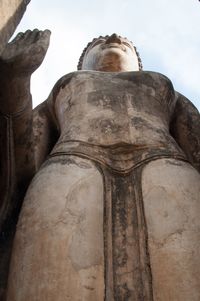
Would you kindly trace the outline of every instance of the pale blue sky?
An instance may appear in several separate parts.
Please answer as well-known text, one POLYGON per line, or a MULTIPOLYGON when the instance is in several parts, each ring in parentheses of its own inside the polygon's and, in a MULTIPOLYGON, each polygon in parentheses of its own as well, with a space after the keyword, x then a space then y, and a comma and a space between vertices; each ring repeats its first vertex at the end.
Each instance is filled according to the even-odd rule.
POLYGON ((128 38, 134 42, 140 52, 145 70, 157 71, 164 74, 169 77, 172 81, 176 90, 188 97, 200 110, 200 37, 199 33, 200 25, 200 2, 196 0, 97 0, 78 0, 74 1, 60 0, 55 1, 43 0, 31 0, 23 19, 16 32, 37 28, 42 29, 48 28, 52 31, 51 42, 47 55, 41 67, 34 74, 32 80, 32 90, 34 105, 38 104, 47 97, 56 81, 63 75, 77 69, 76 68, 79 56, 87 43, 96 36, 117 33, 128 38))

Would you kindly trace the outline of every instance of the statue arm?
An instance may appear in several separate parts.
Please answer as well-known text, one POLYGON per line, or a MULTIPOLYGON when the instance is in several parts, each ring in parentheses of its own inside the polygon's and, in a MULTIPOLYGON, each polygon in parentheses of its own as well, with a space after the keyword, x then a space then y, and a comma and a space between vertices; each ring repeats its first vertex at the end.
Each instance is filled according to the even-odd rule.
POLYGON ((177 100, 172 120, 170 129, 171 133, 174 138, 186 155, 191 164, 200 172, 200 115, 198 111, 195 107, 187 98, 180 94, 176 93, 177 100))
POLYGON ((58 139, 59 135, 59 129, 55 118, 53 114, 53 110, 50 106, 49 102, 45 101, 36 107, 33 111, 33 129, 34 143, 35 163, 36 171, 38 170, 41 165, 45 160, 51 151, 53 147, 58 139))
POLYGON ((48 48, 50 32, 46 31, 41 32, 36 30, 18 34, 16 38, 6 46, 0 58, 0 122, 1 126, 0 135, 0 225, 13 209, 16 205, 14 200, 18 200, 22 199, 26 189, 35 171, 34 149, 33 140, 33 120, 32 103, 30 91, 30 81, 31 75, 41 64, 48 48))
POLYGON ((56 143, 60 135, 60 124, 57 117, 56 110, 56 106, 55 104, 60 90, 70 81, 72 74, 67 74, 62 77, 57 81, 52 90, 47 100, 38 106, 33 110, 33 120, 34 142, 36 168, 36 172, 38 169, 45 160, 51 151, 53 147, 56 143))

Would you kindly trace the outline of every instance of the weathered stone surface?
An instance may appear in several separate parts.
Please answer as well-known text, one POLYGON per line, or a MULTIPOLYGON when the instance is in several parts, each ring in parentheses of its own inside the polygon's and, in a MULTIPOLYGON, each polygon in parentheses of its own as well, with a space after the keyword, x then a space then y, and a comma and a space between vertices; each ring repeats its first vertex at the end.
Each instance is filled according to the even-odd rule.
MULTIPOLYGON (((5 212, 11 211, 9 210, 11 199, 11 193, 10 188, 12 185, 14 189, 13 176, 13 160, 8 160, 8 152, 12 156, 14 150, 9 141, 8 136, 11 136, 12 129, 11 128, 11 121, 8 116, 2 116, 0 113, 0 126, 1 130, 0 137, 0 160, 1 164, 0 187, 0 272, 0 300, 3 301, 5 297, 5 291, 7 279, 8 267, 10 255, 14 233, 13 229, 15 223, 11 218, 7 224, 5 222, 5 212), (10 180, 9 181, 7 175, 9 175, 10 180), (4 228, 1 227, 4 222, 4 228)), ((0 0, 0 56, 7 45, 7 43, 14 32, 23 15, 24 12, 30 0, 0 0)), ((4 73, 4 67, 0 66, 1 71, 0 88, 1 99, 2 97, 2 90, 6 88, 7 84, 11 84, 10 82, 11 78, 9 74, 4 73), (5 86, 5 80, 3 83, 1 78, 7 79, 7 83, 5 86)), ((2 101, 0 101, 0 111, 2 114, 2 101)), ((16 198, 15 196, 12 200, 13 204, 16 198)), ((13 95, 16 93, 12 90, 13 95)), ((6 99, 3 100, 6 102, 6 99)))
MULTIPOLYGON (((46 31, 42 32, 38 30, 28 31, 24 34, 20 34, 12 42, 6 45, 1 55, 0 66, 0 129, 0 166, 0 227, 0 301, 5 300, 5 291, 7 284, 7 279, 10 255, 16 223, 25 192, 35 172, 35 163, 33 147, 32 126, 32 104, 30 90, 30 75, 41 63, 48 47, 50 31, 46 31), (31 40, 29 35, 31 32, 31 40)), ((16 12, 15 17, 16 19, 20 12, 16 12)))
MULTIPOLYGON (((200 155, 200 120, 198 112, 185 97, 175 92, 171 81, 163 75, 155 72, 140 71, 139 59, 135 48, 127 40, 115 35, 95 40, 84 53, 81 66, 87 70, 66 75, 57 82, 47 100, 34 110, 33 126, 25 130, 32 120, 31 104, 26 99, 31 72, 40 64, 32 64, 34 58, 41 63, 41 42, 47 50, 46 44, 40 40, 42 34, 38 32, 29 32, 19 40, 25 50, 26 60, 21 54, 15 76, 21 70, 18 90, 26 92, 13 104, 11 96, 16 86, 9 85, 9 91, 3 89, 8 101, 3 105, 4 113, 11 113, 15 154, 12 158, 16 164, 15 171, 16 187, 26 187, 23 181, 28 174, 23 159, 28 163, 34 163, 39 169, 28 189, 20 215, 13 248, 8 285, 7 301, 63 300, 102 301, 126 300, 133 301, 154 301, 183 300, 198 301, 200 296, 199 242, 200 218, 199 198, 200 177, 198 172, 200 155), (29 62, 26 50, 27 42, 32 55, 29 62), (35 161, 30 159, 33 152, 35 156, 35 161)), ((13 41, 14 48, 18 41, 13 41)))
POLYGON ((40 171, 34 179, 27 193, 22 210, 22 218, 19 223, 17 228, 17 232, 11 265, 11 272, 9 285, 8 300, 16 301, 39 300, 57 301, 70 300, 78 301, 81 300, 103 300, 104 292, 104 262, 103 239, 103 186, 101 174, 90 161, 71 156, 65 156, 58 158, 52 158, 40 171), (38 198, 38 193, 42 193, 42 198, 38 198), (17 278, 14 277, 17 270, 17 278))
POLYGON ((30 1, 31 0, 1 0, 0 3, 0 55, 8 41, 14 32, 23 15, 25 11, 26 7, 30 1))
POLYGON ((154 300, 163 301, 173 300, 180 301, 185 301, 189 300, 196 301, 200 300, 200 225, 200 220, 199 216, 200 208, 200 174, 196 171, 187 163, 172 159, 162 159, 149 163, 144 169, 142 179, 144 203, 145 214, 147 223, 150 258, 153 283, 154 300))
MULTIPOLYGON (((31 301, 29 283, 35 283, 32 286, 33 292, 37 291, 37 298, 41 300, 47 294, 49 300, 53 300, 60 291, 70 300, 103 300, 105 286, 105 300, 168 300, 167 291, 174 292, 174 300, 183 298, 186 293, 180 294, 178 283, 174 288, 170 288, 178 277, 183 286, 189 288, 190 282, 184 266, 180 267, 178 275, 174 275, 174 281, 170 280, 165 268, 160 285, 157 269, 162 265, 155 258, 164 257, 162 252, 152 250, 151 235, 153 231, 160 233, 162 240, 166 239, 161 226, 162 212, 160 218, 157 212, 169 203, 169 224, 170 228, 166 236, 182 228, 182 220, 186 208, 179 212, 180 220, 170 213, 175 211, 178 202, 184 206, 183 197, 187 200, 194 198, 193 212, 199 212, 198 204, 199 174, 193 167, 183 162, 185 156, 169 133, 170 120, 176 101, 172 84, 165 76, 152 72, 105 73, 90 71, 83 71, 67 75, 58 82, 46 103, 54 113, 60 132, 59 138, 51 153, 52 158, 46 162, 33 181, 25 199, 15 241, 9 285, 9 300, 26 300, 28 295, 31 301), (69 215, 62 219, 67 200, 78 212, 83 205, 84 221, 91 211, 95 221, 102 220, 96 224, 93 219, 89 224, 82 225, 83 235, 76 231, 69 215), (87 168, 90 161, 80 161, 78 169, 70 159, 70 154, 94 160, 102 172, 102 176, 97 171, 88 176, 92 170, 87 168), (80 267, 87 270, 87 261, 92 261, 98 253, 105 257, 100 266, 96 261, 91 271, 80 275, 75 274, 74 267, 80 267), (93 276, 99 279, 102 286, 88 285, 92 290, 85 295, 85 288, 79 284, 81 277, 86 280, 93 276), (52 285, 53 279, 49 278, 52 273, 61 285, 64 278, 68 284, 62 287, 52 285), (47 272, 34 280, 38 262, 42 270, 47 272), (156 230, 151 230, 150 215, 156 214, 152 217, 156 230), (162 157, 180 158, 179 160, 163 161, 162 157), (157 187, 158 178, 163 181, 164 188, 157 187), (147 193, 155 190, 157 194, 155 199, 147 193), (138 165, 141 169, 146 165, 141 179, 138 165), (95 241, 101 232, 100 245, 95 241), (49 249, 39 254, 40 247, 49 249), (24 276, 27 280, 27 287, 23 282, 24 276), (92 244, 98 246, 98 250, 93 249, 92 244), (69 237, 68 231, 73 234, 73 239, 69 237), (191 174, 185 172, 187 165, 191 174), (64 247, 66 257, 61 254, 64 247), (187 176, 193 184, 187 182, 187 176), (104 266, 105 279, 102 275, 104 266), (143 211, 143 194, 145 211, 143 211), (147 222, 147 230, 145 226, 145 218, 147 222), (15 278, 16 272, 18 276, 17 282, 15 278), (163 162, 161 168, 158 162, 163 162), (70 190, 70 200, 67 198, 70 190), (80 198, 77 204, 77 194, 80 198), (79 294, 73 294, 77 289, 79 294), (178 188, 182 182, 180 192, 178 188), (62 279, 58 278, 61 272, 62 279), (101 203, 101 211, 98 209, 101 203), (25 252, 21 258, 21 252, 25 252), (177 173, 179 177, 176 181, 177 173)), ((189 245, 181 259, 186 263, 186 257, 197 250, 196 246, 200 237, 191 232, 189 237, 194 244, 189 245)), ((193 277, 193 292, 194 300, 198 299, 200 291, 196 283, 198 278, 193 277)), ((199 256, 193 256, 187 268, 199 265, 199 256)), ((181 243, 176 246, 177 253, 181 252, 181 243)), ((193 221, 194 217, 190 211, 189 218, 193 221)), ((195 232, 200 226, 197 222, 195 232)), ((172 269, 172 262, 168 259, 169 263, 172 269)), ((72 209, 67 207, 73 216, 72 209)), ((165 224, 164 230, 168 231, 165 224)), ((175 252, 175 258, 179 258, 175 252)))

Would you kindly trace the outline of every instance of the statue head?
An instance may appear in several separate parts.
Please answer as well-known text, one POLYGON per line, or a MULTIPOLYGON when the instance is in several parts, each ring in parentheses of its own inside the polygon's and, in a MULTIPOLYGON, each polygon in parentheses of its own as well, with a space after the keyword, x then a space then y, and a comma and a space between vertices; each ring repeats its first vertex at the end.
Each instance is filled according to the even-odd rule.
POLYGON ((142 63, 138 52, 135 46, 127 39, 117 35, 118 34, 113 34, 110 36, 101 36, 98 38, 93 39, 93 41, 89 43, 84 50, 79 60, 78 66, 78 70, 87 70, 106 71, 110 72, 137 71, 142 70, 142 63))

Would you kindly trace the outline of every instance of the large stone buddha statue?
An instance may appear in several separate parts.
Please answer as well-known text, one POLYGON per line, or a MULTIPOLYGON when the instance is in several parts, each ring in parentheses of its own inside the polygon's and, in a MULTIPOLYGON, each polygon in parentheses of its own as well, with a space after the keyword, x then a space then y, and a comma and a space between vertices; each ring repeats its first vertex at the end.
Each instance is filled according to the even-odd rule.
POLYGON ((0 78, 1 91, 0 100, 4 144, 1 151, 2 168, 2 225, 9 224, 9 220, 19 211, 20 203, 25 195, 19 217, 13 245, 8 281, 7 301, 128 301, 200 301, 200 118, 197 109, 182 95, 175 91, 170 80, 162 74, 143 70, 138 52, 130 41, 115 34, 94 39, 84 50, 78 65, 78 71, 63 76, 55 85, 47 100, 32 111, 29 87, 31 74, 40 65, 48 46, 49 32, 27 31, 7 46, 0 63, 4 71, 4 76, 0 78))

